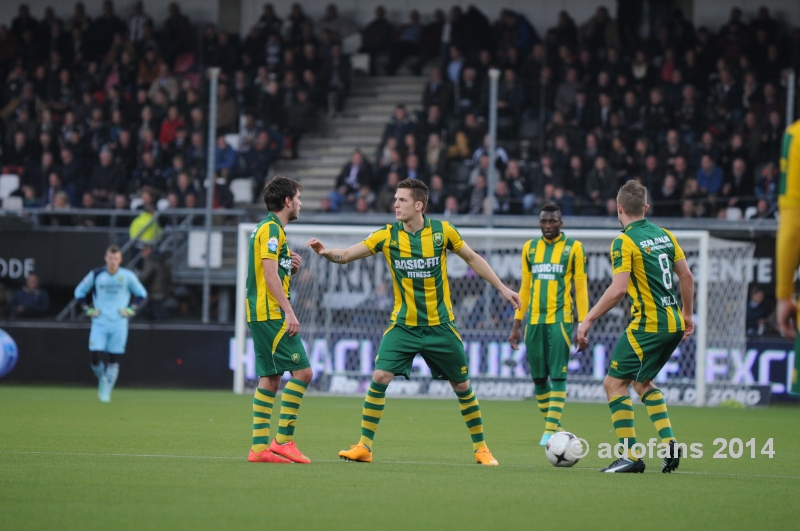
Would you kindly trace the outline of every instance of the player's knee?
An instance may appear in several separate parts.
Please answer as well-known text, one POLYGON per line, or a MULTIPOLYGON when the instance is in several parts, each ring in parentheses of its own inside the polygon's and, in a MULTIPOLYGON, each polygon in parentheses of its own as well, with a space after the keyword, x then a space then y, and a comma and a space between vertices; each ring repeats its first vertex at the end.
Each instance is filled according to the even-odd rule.
POLYGON ((295 371, 292 373, 292 377, 303 382, 303 383, 308 384, 312 381, 313 377, 313 370, 309 367, 299 371, 295 371))
POLYGON ((379 384, 386 385, 390 383, 394 376, 394 374, 384 371, 380 370, 376 370, 373 374, 373 381, 379 384))
POLYGON ((455 392, 463 392, 467 391, 470 387, 470 382, 471 381, 467 380, 463 382, 453 382, 451 381, 450 383, 455 392))

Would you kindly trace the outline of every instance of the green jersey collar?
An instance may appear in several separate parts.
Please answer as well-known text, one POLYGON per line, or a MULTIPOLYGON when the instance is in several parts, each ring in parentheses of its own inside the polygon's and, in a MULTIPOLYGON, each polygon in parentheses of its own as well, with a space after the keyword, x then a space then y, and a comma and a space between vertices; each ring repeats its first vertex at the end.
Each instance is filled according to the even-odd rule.
POLYGON ((274 221, 275 222, 282 228, 283 228, 282 224, 280 220, 276 214, 272 212, 270 212, 266 219, 270 221, 274 221))
POLYGON ((650 222, 646 219, 648 218, 643 218, 643 219, 632 222, 625 227, 622 231, 624 233, 634 227, 640 227, 644 226, 650 222))

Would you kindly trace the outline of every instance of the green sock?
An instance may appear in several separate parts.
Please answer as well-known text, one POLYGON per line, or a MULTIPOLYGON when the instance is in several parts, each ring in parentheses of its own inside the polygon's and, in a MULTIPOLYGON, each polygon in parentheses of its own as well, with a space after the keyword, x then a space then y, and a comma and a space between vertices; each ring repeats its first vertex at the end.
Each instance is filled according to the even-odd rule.
POLYGON ((559 426, 565 403, 566 395, 566 379, 552 380, 552 388, 548 404, 545 429, 546 433, 555 433, 559 426))
POLYGON ((275 396, 275 394, 265 389, 257 388, 254 395, 253 404, 253 424, 252 449, 256 454, 263 451, 268 448, 270 431, 270 422, 275 396))
POLYGON ((638 459, 632 456, 631 449, 636 442, 634 423, 634 413, 630 396, 613 396, 609 402, 612 415, 612 420, 619 442, 624 445, 627 439, 628 457, 633 460, 638 459))
POLYGON ((471 386, 464 392, 456 392, 462 417, 466 424, 471 436, 473 444, 473 450, 477 450, 486 446, 479 403, 471 386))
POLYGON ((292 440, 297 418, 297 414, 305 392, 307 388, 307 384, 299 380, 292 378, 287 383, 282 393, 282 397, 280 414, 278 432, 275 438, 278 444, 284 444, 292 440))
POLYGON ((675 440, 667 409, 662 392, 657 388, 649 391, 640 398, 646 407, 647 412, 657 431, 664 444, 671 440, 675 440))
POLYGON ((385 406, 385 394, 389 384, 379 384, 372 380, 364 402, 362 413, 361 429, 362 433, 360 443, 372 451, 375 433, 383 413, 385 406))
POLYGON ((539 409, 542 415, 543 419, 547 420, 547 411, 548 413, 550 394, 551 390, 550 381, 547 379, 543 385, 535 384, 535 396, 537 400, 538 409, 539 409))

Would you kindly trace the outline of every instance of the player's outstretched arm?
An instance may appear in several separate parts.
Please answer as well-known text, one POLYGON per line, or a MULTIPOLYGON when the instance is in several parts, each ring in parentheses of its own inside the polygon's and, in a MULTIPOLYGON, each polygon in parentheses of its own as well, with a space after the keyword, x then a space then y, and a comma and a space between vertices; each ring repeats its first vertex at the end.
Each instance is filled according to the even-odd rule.
POLYGON ((693 317, 694 287, 694 279, 690 269, 686 260, 682 259, 674 263, 674 272, 678 277, 680 284, 680 289, 683 307, 682 312, 685 323, 684 340, 691 336, 694 330, 693 317))
POLYGON ((313 238, 306 243, 306 247, 310 248, 316 253, 331 262, 340 264, 344 264, 370 256, 373 254, 367 246, 362 243, 356 244, 346 249, 329 249, 325 247, 323 243, 316 238, 313 238))
POLYGON ((265 258, 262 262, 265 280, 268 288, 271 294, 277 301, 283 311, 284 311, 288 336, 293 336, 299 333, 300 327, 300 323, 296 317, 292 307, 284 292, 283 285, 278 274, 278 261, 265 258))
POLYGON ((460 257, 481 277, 497 289, 505 299, 511 303, 515 310, 521 309, 521 302, 518 294, 503 284, 499 278, 484 259, 470 248, 465 242, 456 253, 460 257))
POLYGON ((579 350, 585 349, 588 345, 588 332, 594 321, 616 306, 625 295, 630 277, 630 272, 620 272, 612 276, 612 283, 607 289, 597 303, 589 312, 581 323, 576 334, 576 342, 579 350))

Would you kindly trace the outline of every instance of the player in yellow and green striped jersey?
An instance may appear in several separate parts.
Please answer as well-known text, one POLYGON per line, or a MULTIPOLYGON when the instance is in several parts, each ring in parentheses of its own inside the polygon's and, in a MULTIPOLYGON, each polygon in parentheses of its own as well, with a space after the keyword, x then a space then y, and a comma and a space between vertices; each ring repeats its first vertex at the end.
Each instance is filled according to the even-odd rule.
POLYGON ((670 232, 651 223, 644 217, 648 209, 646 188, 635 181, 629 181, 619 191, 617 198, 618 217, 624 228, 623 233, 613 241, 610 249, 613 269, 612 283, 578 328, 576 339, 581 350, 588 346, 587 334, 593 322, 615 306, 627 293, 631 306, 630 324, 615 346, 604 385, 612 414, 612 420, 619 442, 629 449, 628 453, 601 471, 609 473, 635 473, 644 471, 646 465, 630 449, 636 444, 634 414, 628 390, 630 384, 640 397, 662 441, 659 452, 662 462, 662 472, 670 472, 678 468, 681 451, 675 440, 663 395, 653 381, 682 340, 688 338, 694 330, 692 318, 694 281, 683 252, 674 236, 670 232), (679 308, 673 284, 673 274, 678 276, 683 307, 679 308))
POLYGON ((397 222, 377 230, 362 242, 345 249, 328 249, 315 237, 306 245, 331 262, 343 264, 379 253, 383 254, 390 268, 394 289, 395 303, 390 323, 382 339, 375 362, 375 369, 362 412, 362 435, 358 444, 338 454, 342 458, 352 461, 371 462, 374 437, 385 406, 386 388, 396 374, 409 377, 414 356, 419 352, 431 370, 433 379, 448 379, 458 398, 460 411, 470 433, 476 462, 485 465, 498 465, 485 443, 480 407, 470 384, 464 345, 454 322, 447 272, 447 250, 455 252, 480 276, 492 284, 516 308, 520 307, 519 295, 503 284, 487 263, 464 242, 456 229, 450 223, 430 219, 423 214, 427 205, 429 194, 427 186, 420 181, 407 179, 398 184, 395 196, 395 211, 397 222))
POLYGON ((800 370, 800 335, 797 330, 800 323, 798 318, 794 279, 800 263, 800 247, 795 240, 800 232, 800 119, 786 128, 783 140, 780 164, 779 196, 778 203, 780 215, 776 246, 776 282, 777 318, 781 333, 786 337, 795 340, 795 364, 793 368, 790 393, 800 396, 800 382, 797 375, 800 370))
POLYGON ((298 217, 301 205, 300 198, 302 186, 292 179, 276 176, 264 187, 264 200, 270 214, 251 232, 246 287, 246 315, 253 339, 259 383, 253 401, 253 427, 252 444, 248 459, 252 462, 286 463, 293 462, 307 464, 311 461, 298 450, 293 440, 298 411, 306 389, 314 376, 299 334, 300 325, 290 303, 290 279, 301 267, 301 257, 288 248, 284 227, 298 217), (282 376, 285 371, 290 371, 292 376, 283 389, 277 433, 270 444, 269 440, 273 406, 282 376))
POLYGON ((555 431, 561 431, 561 418, 566 397, 567 366, 572 342, 573 306, 571 291, 573 281, 575 286, 575 303, 579 323, 588 312, 588 294, 585 262, 586 258, 582 244, 560 232, 563 224, 560 208, 554 204, 545 204, 540 213, 540 225, 542 237, 526 242, 522 251, 522 281, 520 292, 522 307, 516 311, 509 340, 513 349, 519 347, 521 322, 527 313, 529 317, 525 332, 526 351, 539 408, 545 420, 545 430, 540 441, 540 446, 545 446, 555 431))

